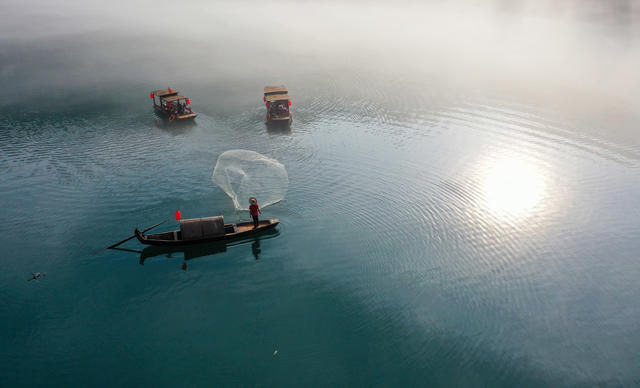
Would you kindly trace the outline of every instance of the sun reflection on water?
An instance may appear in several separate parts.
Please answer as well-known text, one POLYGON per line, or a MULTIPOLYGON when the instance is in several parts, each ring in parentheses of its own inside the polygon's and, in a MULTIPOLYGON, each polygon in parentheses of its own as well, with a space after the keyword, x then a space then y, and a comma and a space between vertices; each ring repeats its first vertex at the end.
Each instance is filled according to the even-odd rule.
POLYGON ((513 217, 520 218, 528 216, 545 195, 546 188, 544 176, 540 170, 534 165, 521 158, 513 156, 500 159, 490 162, 487 167, 481 187, 484 203, 491 212, 500 217, 513 217))

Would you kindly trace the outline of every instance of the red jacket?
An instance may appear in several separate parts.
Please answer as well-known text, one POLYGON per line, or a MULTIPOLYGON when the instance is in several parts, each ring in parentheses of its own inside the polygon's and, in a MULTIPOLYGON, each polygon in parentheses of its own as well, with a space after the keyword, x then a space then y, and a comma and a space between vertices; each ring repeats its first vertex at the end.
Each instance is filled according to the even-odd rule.
POLYGON ((251 216, 258 216, 259 212, 260 212, 258 204, 251 204, 249 207, 250 212, 251 216))

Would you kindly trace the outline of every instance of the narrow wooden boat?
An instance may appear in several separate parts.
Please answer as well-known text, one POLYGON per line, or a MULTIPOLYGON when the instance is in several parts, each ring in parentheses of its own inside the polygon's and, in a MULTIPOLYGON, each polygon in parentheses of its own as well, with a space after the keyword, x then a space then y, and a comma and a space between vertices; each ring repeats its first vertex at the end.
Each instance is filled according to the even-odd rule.
POLYGON ((290 110, 292 104, 287 88, 283 85, 278 86, 264 86, 264 96, 263 100, 267 109, 267 114, 265 119, 265 123, 270 124, 275 124, 277 123, 289 125, 292 121, 293 116, 290 110))
MULTIPOLYGON (((279 231, 275 228, 271 228, 263 230, 258 234, 253 235, 246 238, 239 238, 231 240, 213 241, 215 242, 183 246, 148 246, 140 251, 132 251, 140 254, 139 262, 142 266, 151 259, 163 256, 167 258, 178 258, 187 261, 202 257, 211 256, 226 252, 228 248, 242 246, 244 245, 252 248, 262 242, 279 236, 279 231)), ((114 249, 122 250, 119 247, 114 249)))
POLYGON ((279 223, 278 219, 259 220, 258 228, 254 228, 253 222, 244 222, 236 224, 224 224, 224 220, 222 216, 216 217, 211 217, 180 220, 180 230, 151 234, 145 234, 136 228, 134 233, 139 242, 146 245, 167 246, 181 246, 242 238, 244 238, 255 235, 264 231, 274 229, 279 223))

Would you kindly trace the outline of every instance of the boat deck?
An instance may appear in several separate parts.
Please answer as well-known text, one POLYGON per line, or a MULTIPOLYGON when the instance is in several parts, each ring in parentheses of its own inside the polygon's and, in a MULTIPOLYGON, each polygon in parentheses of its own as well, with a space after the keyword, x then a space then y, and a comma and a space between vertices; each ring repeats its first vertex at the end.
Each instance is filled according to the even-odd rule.
MULTIPOLYGON (((254 229, 253 224, 238 224, 236 228, 236 233, 241 233, 253 230, 254 229)), ((262 227, 268 225, 268 223, 264 225, 262 221, 260 221, 260 225, 258 226, 262 227)))

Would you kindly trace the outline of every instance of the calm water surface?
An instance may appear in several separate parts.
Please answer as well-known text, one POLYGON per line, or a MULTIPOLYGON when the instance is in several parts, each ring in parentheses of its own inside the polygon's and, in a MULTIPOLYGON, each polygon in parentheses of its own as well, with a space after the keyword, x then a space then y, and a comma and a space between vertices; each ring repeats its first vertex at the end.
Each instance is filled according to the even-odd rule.
MULTIPOLYGON (((125 38, 119 31, 101 26, 49 36, 7 37, 0 44, 0 76, 10 92, 0 100, 0 181, 2 269, 0 273, 0 386, 511 386, 640 385, 640 169, 637 104, 625 105, 619 95, 593 99, 579 91, 548 100, 544 86, 531 95, 519 93, 538 82, 507 88, 443 81, 448 72, 439 68, 419 73, 409 62, 402 69, 314 58, 301 42, 271 50, 232 29, 219 42, 194 27, 190 36, 167 40, 176 57, 163 62, 156 38, 145 32, 125 38), (180 209, 184 218, 223 214, 228 221, 248 219, 210 179, 217 158, 223 151, 240 148, 256 151, 281 161, 289 173, 289 191, 283 202, 263 209, 263 216, 282 220, 278 232, 241 242, 173 252, 145 249, 133 241, 122 246, 130 251, 96 250, 128 236, 134 228, 155 224, 180 209), (193 125, 168 125, 154 117, 147 92, 170 85, 188 95, 199 115, 193 125), (290 131, 270 130, 263 125, 262 86, 286 82, 292 96, 295 119, 290 131), (31 272, 47 272, 45 279, 27 282, 31 272)), ((606 32, 615 45, 632 47, 639 42, 632 23, 630 28, 606 32)), ((309 41, 325 56, 340 57, 322 42, 309 41)), ((303 32, 304 10, 290 33, 303 32)), ((24 17, 41 17, 13 10, 24 17)))

